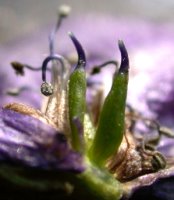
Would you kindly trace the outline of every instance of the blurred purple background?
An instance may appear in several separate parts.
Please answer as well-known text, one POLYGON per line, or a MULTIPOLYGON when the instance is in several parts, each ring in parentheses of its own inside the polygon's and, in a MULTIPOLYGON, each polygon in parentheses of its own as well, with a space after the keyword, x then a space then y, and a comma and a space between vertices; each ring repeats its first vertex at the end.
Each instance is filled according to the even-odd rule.
POLYGON ((85 13, 89 13, 93 12, 103 14, 108 14, 120 17, 143 18, 157 23, 162 22, 166 22, 173 21, 174 17, 174 12, 173 14, 174 6, 174 0, 153 0, 149 1, 145 0, 108 0, 110 1, 102 0, 53 0, 0 0, 0 42, 3 43, 25 34, 30 33, 37 30, 44 25, 55 20, 55 11, 58 6, 62 4, 68 4, 73 8, 72 16, 78 14, 85 13))

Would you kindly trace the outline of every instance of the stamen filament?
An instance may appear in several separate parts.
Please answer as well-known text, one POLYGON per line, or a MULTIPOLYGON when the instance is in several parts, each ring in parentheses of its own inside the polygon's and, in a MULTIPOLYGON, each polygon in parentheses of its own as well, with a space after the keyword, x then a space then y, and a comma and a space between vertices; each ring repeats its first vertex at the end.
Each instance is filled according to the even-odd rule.
POLYGON ((116 66, 117 68, 118 66, 118 62, 114 60, 111 60, 107 61, 99 65, 94 66, 91 72, 89 73, 92 75, 96 74, 100 72, 101 68, 106 67, 108 65, 112 64, 116 66))
POLYGON ((64 70, 65 66, 64 65, 64 61, 63 63, 64 58, 62 56, 58 55, 51 55, 53 56, 49 56, 43 61, 42 68, 42 78, 43 82, 46 82, 46 73, 47 67, 49 62, 55 60, 59 61, 62 67, 62 73, 64 70))
MULTIPOLYGON (((52 80, 52 83, 52 84, 50 82, 49 84, 46 80, 46 73, 47 67, 49 62, 52 61, 56 60, 60 62, 62 69, 62 73, 60 74, 63 74, 65 69, 64 62, 64 58, 62 56, 58 55, 52 55, 54 56, 49 56, 43 61, 42 68, 42 76, 43 84, 41 86, 41 90, 42 94, 46 95, 44 96, 49 96, 53 94, 54 90, 53 85, 52 85, 53 83, 54 85, 54 80, 52 80)), ((52 71, 52 76, 54 76, 54 74, 52 71)), ((52 70, 53 72, 53 69, 52 70)))
MULTIPOLYGON (((42 67, 33 67, 29 65, 21 63, 17 61, 13 61, 12 63, 11 61, 11 65, 15 71, 17 75, 19 75, 23 76, 24 74, 24 68, 26 68, 32 71, 38 71, 42 70, 42 67)), ((49 71, 50 71, 50 69, 46 69, 49 71)))
POLYGON ((55 36, 57 32, 61 25, 63 19, 68 16, 70 11, 70 7, 63 5, 65 6, 61 6, 59 9, 58 17, 56 25, 49 36, 49 42, 50 48, 49 46, 50 50, 50 55, 54 55, 55 49, 55 45, 54 47, 55 43, 55 36))

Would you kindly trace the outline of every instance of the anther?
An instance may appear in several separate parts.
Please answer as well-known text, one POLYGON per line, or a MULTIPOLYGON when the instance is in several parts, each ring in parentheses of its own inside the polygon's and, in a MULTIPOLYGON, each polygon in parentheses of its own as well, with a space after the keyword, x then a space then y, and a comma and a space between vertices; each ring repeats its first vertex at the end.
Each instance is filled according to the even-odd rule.
POLYGON ((23 76, 24 74, 24 65, 21 63, 14 61, 10 63, 13 68, 14 69, 16 74, 19 75, 23 76))
POLYGON ((80 43, 73 34, 72 32, 68 32, 68 34, 70 37, 76 49, 78 56, 78 62, 76 68, 85 68, 86 62, 86 58, 85 53, 80 43))
POLYGON ((41 86, 41 93, 45 95, 45 96, 49 96, 53 94, 54 90, 54 89, 51 83, 43 82, 41 86))
POLYGON ((67 5, 61 5, 58 10, 58 13, 60 17, 67 17, 69 14, 71 10, 71 7, 67 5))

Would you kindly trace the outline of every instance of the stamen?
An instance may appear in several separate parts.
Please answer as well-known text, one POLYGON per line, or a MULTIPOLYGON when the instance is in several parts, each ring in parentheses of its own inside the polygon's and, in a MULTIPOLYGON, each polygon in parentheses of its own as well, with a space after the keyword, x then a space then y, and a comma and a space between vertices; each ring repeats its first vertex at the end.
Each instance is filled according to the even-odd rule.
POLYGON ((67 114, 67 104, 67 84, 70 72, 70 67, 68 63, 62 56, 58 55, 53 55, 55 56, 50 56, 45 59, 42 66, 42 77, 44 82, 41 86, 41 91, 45 96, 49 96, 43 107, 43 111, 48 118, 53 121, 53 123, 57 126, 60 131, 67 133, 69 133, 69 126, 67 126, 68 115, 67 114), (47 69, 49 61, 51 61, 51 83, 48 83, 46 77, 46 67, 47 69))
POLYGON ((54 48, 55 40, 55 36, 58 30, 61 25, 63 19, 67 17, 69 14, 71 9, 70 7, 66 5, 62 5, 62 7, 61 5, 58 11, 58 17, 57 22, 55 27, 52 31, 49 37, 50 51, 50 55, 53 55, 55 51, 55 46, 54 48))
POLYGON ((86 58, 85 53, 81 45, 74 35, 73 34, 72 32, 68 32, 68 34, 70 37, 76 49, 78 56, 78 62, 75 69, 80 68, 85 68, 86 64, 86 58))
POLYGON ((64 62, 64 58, 62 56, 58 55, 52 55, 54 56, 49 56, 43 61, 42 68, 42 78, 43 82, 41 86, 41 90, 42 94, 46 95, 44 96, 49 96, 53 94, 54 90, 53 86, 52 84, 47 82, 46 79, 46 73, 47 67, 49 62, 52 61, 56 60, 60 62, 62 69, 62 74, 64 74, 65 68, 64 62))
POLYGON ((112 64, 116 66, 117 68, 118 66, 118 62, 114 60, 110 60, 110 61, 105 62, 99 65, 93 67, 92 72, 91 70, 90 75, 94 75, 95 74, 100 73, 101 68, 102 68, 108 65, 112 64))
MULTIPOLYGON (((49 96, 53 94, 54 93, 54 89, 53 84, 55 84, 55 80, 54 76, 56 76, 53 71, 54 71, 53 66, 54 66, 54 62, 53 61, 56 60, 60 62, 62 69, 61 77, 63 78, 63 74, 65 76, 64 79, 67 76, 66 69, 64 62, 64 58, 63 57, 59 55, 55 55, 55 46, 54 48, 55 42, 55 36, 61 24, 63 19, 68 16, 68 15, 70 11, 70 7, 64 5, 60 7, 58 13, 58 17, 57 22, 55 27, 51 33, 49 37, 50 55, 43 61, 42 68, 42 77, 43 83, 41 86, 41 91, 45 96, 49 96), (46 82, 46 72, 48 64, 51 60, 53 63, 52 66, 52 85, 51 83, 46 82)), ((62 85, 64 85, 63 83, 62 85)))
MULTIPOLYGON (((17 61, 14 61, 10 63, 13 68, 15 71, 17 75, 19 75, 23 76, 24 74, 24 68, 26 68, 32 71, 38 71, 42 70, 42 67, 33 67, 29 65, 21 63, 17 61)), ((48 71, 50 70, 48 69, 47 69, 48 71)))

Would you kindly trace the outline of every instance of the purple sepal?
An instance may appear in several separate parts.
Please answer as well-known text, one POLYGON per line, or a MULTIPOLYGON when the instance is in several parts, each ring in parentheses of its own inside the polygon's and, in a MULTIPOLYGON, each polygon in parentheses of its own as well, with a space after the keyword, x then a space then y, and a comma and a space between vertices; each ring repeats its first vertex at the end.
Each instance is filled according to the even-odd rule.
POLYGON ((62 133, 57 132, 57 130, 46 124, 37 119, 30 116, 21 114, 11 110, 5 109, 1 109, 0 112, 0 163, 6 163, 21 164, 25 166, 30 167, 39 168, 49 170, 53 170, 70 171, 79 173, 84 170, 83 160, 80 154, 71 150, 65 137, 62 133))

